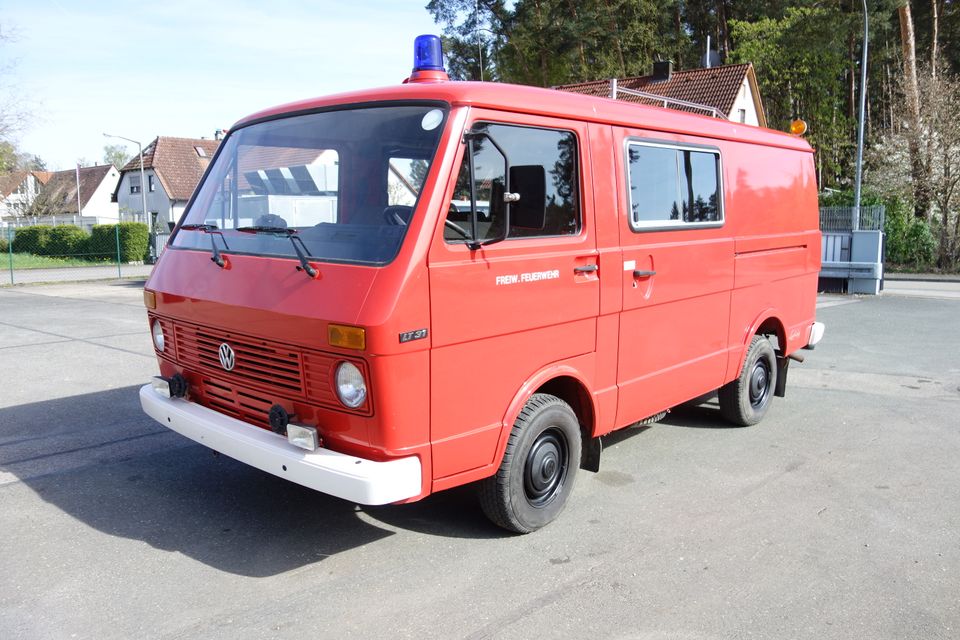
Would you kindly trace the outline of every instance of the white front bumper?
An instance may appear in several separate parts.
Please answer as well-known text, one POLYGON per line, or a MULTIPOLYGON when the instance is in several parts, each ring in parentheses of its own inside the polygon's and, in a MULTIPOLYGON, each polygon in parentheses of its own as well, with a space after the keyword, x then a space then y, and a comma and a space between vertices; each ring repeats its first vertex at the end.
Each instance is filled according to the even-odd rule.
POLYGON ((379 462, 342 454, 321 448, 312 453, 289 444, 285 437, 254 426, 182 399, 163 398, 148 384, 142 387, 139 394, 143 410, 161 424, 197 442, 237 460, 277 476, 324 493, 358 503, 370 505, 387 504, 416 496, 421 493, 421 466, 419 458, 415 456, 383 462, 379 462))

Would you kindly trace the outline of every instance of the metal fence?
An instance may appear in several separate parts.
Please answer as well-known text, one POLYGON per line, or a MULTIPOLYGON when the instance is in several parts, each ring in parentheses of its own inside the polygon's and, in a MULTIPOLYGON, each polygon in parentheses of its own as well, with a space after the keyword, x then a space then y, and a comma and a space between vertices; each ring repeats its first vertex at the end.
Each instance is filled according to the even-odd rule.
MULTIPOLYGON (((833 207, 820 207, 820 228, 822 232, 850 232, 854 230, 853 224, 855 207, 835 206, 833 207)), ((860 206, 858 230, 864 231, 883 230, 885 214, 885 207, 881 205, 860 206)))
POLYGON ((118 225, 99 225, 90 231, 80 226, 61 224, 55 227, 46 225, 0 227, 0 286, 39 283, 111 279, 148 276, 152 268, 149 249, 151 238, 145 236, 146 224, 140 230, 118 225))

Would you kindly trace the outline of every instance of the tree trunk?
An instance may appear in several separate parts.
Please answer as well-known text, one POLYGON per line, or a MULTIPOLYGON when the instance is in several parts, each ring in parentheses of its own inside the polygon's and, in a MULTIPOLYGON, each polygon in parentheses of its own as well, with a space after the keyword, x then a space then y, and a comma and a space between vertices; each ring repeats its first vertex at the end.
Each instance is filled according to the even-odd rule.
POLYGON ((723 62, 725 62, 729 51, 729 33, 727 4, 725 0, 717 0, 716 4, 717 20, 717 48, 721 53, 723 62))
MULTIPOLYGON (((578 37, 577 40, 578 53, 580 68, 577 78, 578 83, 579 82, 595 79, 588 77, 588 72, 583 39, 578 37)), ((581 25, 581 20, 576 8, 576 3, 571 0, 568 0, 568 5, 573 17, 574 25, 581 25)))
POLYGON ((620 77, 626 77, 626 67, 619 24, 610 5, 609 0, 604 0, 604 4, 607 10, 608 23, 611 35, 613 35, 619 63, 620 67, 620 77))
POLYGON ((852 29, 848 37, 848 55, 849 67, 848 88, 847 115, 851 122, 856 122, 856 98, 857 76, 857 57, 856 40, 852 29))
POLYGON ((931 54, 930 61, 931 73, 934 78, 936 77, 938 61, 938 47, 939 23, 938 0, 931 0, 931 54))
POLYGON ((674 24, 675 22, 676 50, 675 60, 677 69, 683 69, 682 50, 681 43, 682 35, 681 4, 680 0, 675 3, 674 24))
POLYGON ((914 29, 910 4, 907 2, 898 9, 904 65, 904 89, 907 105, 907 113, 909 149, 911 160, 911 176, 913 184, 915 217, 927 219, 929 215, 929 194, 925 177, 925 164, 921 155, 920 140, 920 113, 914 29))

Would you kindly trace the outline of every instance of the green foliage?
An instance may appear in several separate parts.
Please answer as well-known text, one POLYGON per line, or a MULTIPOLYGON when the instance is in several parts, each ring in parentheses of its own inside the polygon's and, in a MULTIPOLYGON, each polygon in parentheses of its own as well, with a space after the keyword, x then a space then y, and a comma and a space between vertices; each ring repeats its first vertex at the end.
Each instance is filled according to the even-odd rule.
POLYGON ((851 162, 855 124, 846 114, 848 95, 842 80, 847 69, 847 47, 848 19, 835 11, 821 7, 795 7, 787 9, 782 18, 764 18, 755 22, 731 21, 732 36, 737 44, 730 57, 731 62, 753 62, 756 71, 771 128, 786 130, 794 117, 806 120, 810 128, 806 139, 819 151, 817 158, 824 184, 836 185, 851 162))
POLYGON ((680 21, 680 4, 659 0, 520 0, 509 4, 500 0, 489 0, 475 4, 473 0, 431 0, 427 6, 437 22, 445 26, 444 46, 450 75, 456 79, 479 79, 483 55, 483 79, 541 86, 547 86, 602 78, 644 75, 650 71, 654 55, 679 58, 689 46, 689 38, 680 21))
POLYGON ((3 254, 7 254, 9 251, 9 242, 7 234, 7 230, 2 230, 4 231, 0 231, 0 257, 1 259, 3 254))
POLYGON ((51 228, 48 234, 46 242, 42 252, 36 252, 42 255, 63 257, 83 255, 87 250, 89 234, 81 228, 70 225, 62 225, 51 228))
POLYGON ((122 222, 118 225, 94 225, 89 242, 88 253, 93 257, 111 260, 115 260, 117 255, 117 235, 119 231, 120 253, 120 262, 139 262, 146 258, 149 246, 149 235, 147 225, 143 223, 133 222, 122 222))
POLYGON ((886 261, 890 263, 918 268, 931 266, 935 260, 937 244, 929 225, 924 221, 914 216, 912 207, 907 205, 903 200, 897 198, 887 207, 884 230, 885 234, 886 261))
POLYGON ((13 242, 13 251, 16 253, 29 253, 44 256, 49 239, 49 235, 53 227, 48 225, 37 225, 35 226, 21 228, 16 230, 13 242))
POLYGON ((82 256, 87 253, 89 234, 79 227, 70 225, 51 226, 47 225, 39 225, 16 229, 13 244, 13 252, 20 254, 30 254, 40 256, 82 256))
MULTIPOLYGON (((65 268, 66 267, 86 267, 92 265, 89 260, 78 258, 60 258, 47 256, 43 256, 27 253, 14 253, 12 256, 13 270, 30 269, 65 268)), ((0 261, 0 265, 9 269, 9 255, 2 255, 0 261)))
POLYGON ((123 167, 128 162, 132 156, 125 145, 119 144, 108 144, 103 147, 103 163, 110 164, 119 169, 123 167))

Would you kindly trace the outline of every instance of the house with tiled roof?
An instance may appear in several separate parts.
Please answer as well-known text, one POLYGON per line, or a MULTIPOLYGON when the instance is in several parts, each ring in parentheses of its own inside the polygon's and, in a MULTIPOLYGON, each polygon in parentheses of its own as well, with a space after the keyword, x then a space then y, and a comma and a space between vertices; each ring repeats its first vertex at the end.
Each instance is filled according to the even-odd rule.
POLYGON ((22 170, 0 175, 0 228, 11 224, 24 215, 36 198, 44 184, 49 180, 51 174, 47 172, 22 170))
POLYGON ((41 190, 41 194, 47 201, 49 210, 56 215, 93 218, 97 220, 88 224, 116 223, 118 219, 118 207, 112 200, 112 194, 119 180, 119 172, 111 163, 61 171, 51 173, 49 179, 41 190))
POLYGON ((675 102, 668 103, 672 108, 705 114, 705 110, 679 103, 684 102, 713 108, 722 116, 732 121, 763 127, 767 125, 753 64, 747 63, 677 71, 673 71, 671 62, 655 63, 654 74, 647 76, 605 80, 558 86, 556 89, 596 96, 609 97, 625 101, 658 106, 665 106, 663 101, 651 96, 661 96, 675 102))
POLYGON ((147 212, 151 217, 151 226, 158 231, 167 231, 180 218, 219 144, 218 140, 158 136, 143 150, 143 185, 141 179, 139 156, 134 156, 121 170, 121 177, 115 193, 115 199, 125 219, 137 219, 148 222, 141 217, 143 209, 143 196, 145 195, 147 212))

